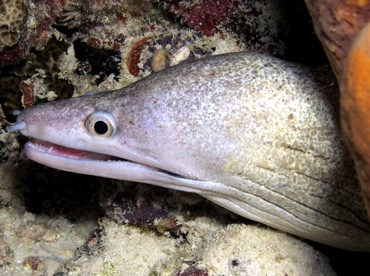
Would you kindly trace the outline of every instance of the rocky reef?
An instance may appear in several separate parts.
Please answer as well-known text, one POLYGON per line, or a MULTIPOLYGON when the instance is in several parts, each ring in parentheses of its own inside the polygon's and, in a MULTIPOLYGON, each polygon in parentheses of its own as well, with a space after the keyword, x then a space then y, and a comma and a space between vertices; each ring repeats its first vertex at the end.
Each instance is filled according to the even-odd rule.
POLYGON ((361 271, 365 266, 366 254, 351 253, 307 242, 238 217, 194 195, 147 186, 61 172, 46 168, 24 159, 21 152, 25 139, 18 134, 4 131, 15 119, 14 113, 37 103, 82 95, 90 91, 96 92, 120 88, 152 73, 188 60, 224 53, 248 50, 266 53, 288 60, 329 69, 328 61, 314 32, 309 14, 303 1, 231 0, 213 1, 209 0, 121 1, 18 0, 14 1, 0 1, 0 252, 0 274, 9 275, 183 275, 336 275, 346 275, 345 266, 351 261, 351 272, 361 271))

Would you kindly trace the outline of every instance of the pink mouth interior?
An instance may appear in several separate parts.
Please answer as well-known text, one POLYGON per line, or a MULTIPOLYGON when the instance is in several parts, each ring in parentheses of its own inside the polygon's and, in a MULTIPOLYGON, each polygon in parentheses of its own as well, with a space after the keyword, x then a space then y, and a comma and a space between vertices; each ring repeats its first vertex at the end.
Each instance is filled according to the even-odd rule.
POLYGON ((107 155, 96 153, 80 150, 66 147, 50 143, 45 141, 34 139, 32 139, 29 143, 33 148, 34 149, 38 151, 47 153, 51 155, 60 156, 68 158, 76 159, 95 160, 116 160, 117 158, 107 155))

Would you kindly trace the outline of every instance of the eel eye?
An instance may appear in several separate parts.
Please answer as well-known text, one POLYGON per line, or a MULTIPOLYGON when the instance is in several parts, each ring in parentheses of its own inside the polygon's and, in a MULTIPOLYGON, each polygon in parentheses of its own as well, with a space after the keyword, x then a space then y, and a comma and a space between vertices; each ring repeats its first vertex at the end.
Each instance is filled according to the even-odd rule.
POLYGON ((96 136, 106 138, 112 136, 115 132, 117 128, 117 124, 115 118, 109 113, 100 111, 92 114, 88 117, 85 123, 85 126, 88 131, 92 134, 96 136))

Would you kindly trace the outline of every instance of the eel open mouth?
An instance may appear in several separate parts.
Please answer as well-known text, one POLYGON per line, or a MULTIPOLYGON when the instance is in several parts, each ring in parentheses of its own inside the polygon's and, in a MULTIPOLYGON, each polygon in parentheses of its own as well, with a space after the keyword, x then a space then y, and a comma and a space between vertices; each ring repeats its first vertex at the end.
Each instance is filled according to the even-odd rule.
POLYGON ((46 153, 50 155, 58 156, 72 159, 85 160, 113 161, 121 160, 124 161, 129 161, 127 160, 112 156, 93 152, 86 151, 70 148, 55 144, 45 141, 34 138, 28 141, 27 146, 32 147, 32 149, 37 151, 46 153))
POLYGON ((146 181, 143 179, 130 178, 137 173, 136 172, 140 171, 142 175, 155 175, 159 174, 178 179, 188 179, 175 173, 158 168, 149 165, 118 157, 110 155, 103 154, 66 147, 42 140, 34 138, 32 138, 25 144, 25 154, 31 159, 47 166, 62 170, 100 176, 125 180, 140 181, 146 181), (112 174, 112 170, 118 170, 112 174), (131 169, 132 175, 129 173, 131 169), (119 174, 120 170, 123 174, 119 174), (127 174, 122 172, 127 171, 127 174))

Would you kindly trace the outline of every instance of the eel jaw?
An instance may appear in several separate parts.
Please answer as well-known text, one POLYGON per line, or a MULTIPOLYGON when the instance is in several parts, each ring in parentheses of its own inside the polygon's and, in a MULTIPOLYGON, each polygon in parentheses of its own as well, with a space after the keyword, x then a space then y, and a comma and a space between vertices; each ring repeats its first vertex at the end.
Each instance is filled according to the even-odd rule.
POLYGON ((67 158, 75 159, 80 160, 98 160, 103 161, 114 160, 118 159, 118 158, 107 155, 91 152, 69 148, 38 139, 32 139, 25 145, 25 150, 26 154, 31 153, 31 155, 33 151, 43 152, 53 156, 59 156, 67 158))
POLYGON ((66 147, 41 140, 33 138, 27 142, 24 148, 24 152, 29 159, 46 166, 65 171, 116 179, 151 184, 164 187, 183 191, 201 194, 202 192, 199 188, 203 186, 204 181, 189 179, 176 174, 143 164, 120 158, 108 155, 80 150, 66 147))

